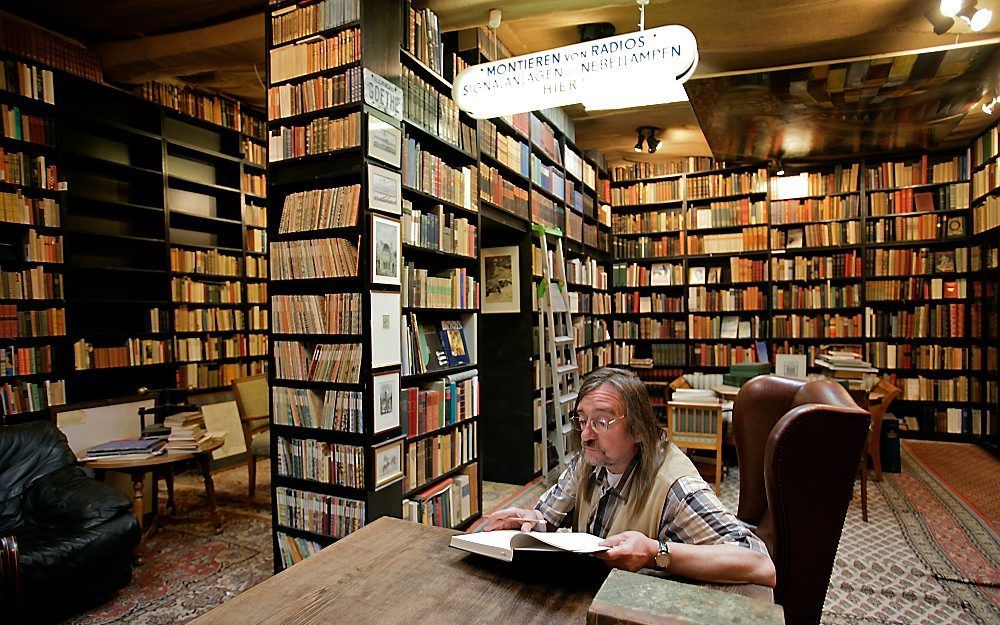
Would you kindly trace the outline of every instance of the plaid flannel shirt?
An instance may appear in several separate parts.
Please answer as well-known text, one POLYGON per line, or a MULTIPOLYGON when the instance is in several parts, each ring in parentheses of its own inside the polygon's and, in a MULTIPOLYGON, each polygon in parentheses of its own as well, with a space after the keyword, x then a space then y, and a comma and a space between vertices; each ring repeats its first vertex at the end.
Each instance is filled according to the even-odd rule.
MULTIPOLYGON (((680 542, 697 545, 716 544, 731 544, 767 554, 765 544, 734 516, 726 510, 710 486, 700 477, 686 476, 678 479, 670 488, 663 506, 657 539, 666 542, 680 542)), ((586 531, 605 538, 617 511, 628 503, 632 484, 632 478, 637 462, 635 458, 614 488, 607 480, 608 470, 603 466, 588 472, 587 478, 593 482, 598 500, 587 522, 586 531)), ((560 527, 571 520, 570 512, 574 509, 578 480, 574 461, 560 476, 556 484, 542 495, 536 507, 548 523, 560 527)))

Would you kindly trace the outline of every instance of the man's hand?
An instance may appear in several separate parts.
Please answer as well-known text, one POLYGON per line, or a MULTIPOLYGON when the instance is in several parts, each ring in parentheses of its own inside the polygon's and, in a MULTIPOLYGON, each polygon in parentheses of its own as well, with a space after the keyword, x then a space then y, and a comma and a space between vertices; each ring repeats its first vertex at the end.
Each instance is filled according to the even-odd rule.
POLYGON ((490 522, 485 526, 483 531, 489 531, 505 529, 519 529, 524 532, 532 531, 534 529, 542 529, 544 522, 540 511, 533 509, 528 510, 519 508, 511 507, 489 514, 485 518, 490 522))
POLYGON ((652 568, 655 557, 659 550, 659 543, 637 531, 628 531, 608 537, 601 543, 612 548, 607 551, 595 555, 609 565, 607 566, 635 572, 643 568, 652 568))

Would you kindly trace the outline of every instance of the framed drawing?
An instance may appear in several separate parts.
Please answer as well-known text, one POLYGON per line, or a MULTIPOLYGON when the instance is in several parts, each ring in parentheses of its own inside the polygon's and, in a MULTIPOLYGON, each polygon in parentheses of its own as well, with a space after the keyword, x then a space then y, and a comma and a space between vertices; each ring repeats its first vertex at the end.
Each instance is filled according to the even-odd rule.
POLYGON ((371 368, 377 368, 400 364, 400 323, 401 313, 399 293, 374 292, 370 292, 371 300, 370 326, 371 338, 371 368))
POLYGON ((481 248, 481 274, 485 290, 481 309, 483 314, 510 313, 520 313, 519 249, 516 245, 491 248, 481 248))
POLYGON ((375 490, 397 481, 403 477, 403 437, 385 442, 374 447, 374 468, 375 490))
POLYGON ((369 164, 367 171, 367 181, 368 185, 367 192, 369 208, 397 215, 401 215, 401 179, 400 174, 377 166, 369 164))
POLYGON ((373 432, 377 434, 400 426, 400 413, 399 409, 400 389, 400 375, 397 371, 388 373, 373 375, 374 416, 373 425, 373 432))
POLYGON ((396 167, 400 167, 401 157, 401 146, 402 134, 399 128, 373 114, 366 115, 367 123, 367 153, 370 157, 396 167))
POLYGON ((775 371, 777 375, 788 378, 799 379, 806 379, 807 359, 806 354, 777 354, 775 357, 775 371))
POLYGON ((401 249, 401 240, 400 221, 372 214, 371 241, 371 264, 372 272, 371 279, 373 284, 400 285, 401 249))

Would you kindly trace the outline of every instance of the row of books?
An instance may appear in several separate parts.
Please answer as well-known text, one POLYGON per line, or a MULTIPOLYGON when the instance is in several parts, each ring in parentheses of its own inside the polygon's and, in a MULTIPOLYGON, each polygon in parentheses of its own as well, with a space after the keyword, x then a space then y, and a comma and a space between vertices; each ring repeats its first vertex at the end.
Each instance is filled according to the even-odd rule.
POLYGON ((771 225, 784 224, 792 224, 844 219, 855 219, 860 217, 860 198, 856 195, 850 196, 832 196, 819 199, 789 200, 780 201, 772 200, 770 204, 770 220, 771 225))
POLYGON ((957 182, 968 178, 969 164, 965 155, 959 155, 948 161, 940 163, 930 164, 928 155, 924 154, 917 162, 886 162, 865 168, 866 181, 868 189, 882 189, 945 182, 957 182))
POLYGON ((581 375, 585 375, 598 368, 611 365, 612 364, 613 348, 609 343, 604 345, 592 346, 585 349, 577 349, 577 358, 578 366, 581 375))
POLYGON ((646 295, 637 291, 630 293, 615 293, 615 311, 621 313, 675 313, 683 312, 683 298, 678 296, 669 296, 664 293, 654 293, 646 295))
POLYGON ((312 120, 305 126, 281 126, 270 131, 268 146, 268 157, 270 163, 289 159, 337 151, 356 147, 360 145, 361 127, 361 113, 355 112, 341 118, 320 118, 312 120))
POLYGON ((438 321, 418 318, 416 314, 403 315, 401 327, 402 341, 402 357, 401 372, 404 376, 417 374, 469 364, 473 362, 462 321, 455 319, 447 319, 438 321))
POLYGON ((561 171, 557 166, 546 164, 537 156, 532 153, 530 170, 532 183, 543 190, 555 196, 560 200, 566 201, 566 180, 561 171))
POLYGON ((7 223, 14 223, 52 227, 57 227, 61 224, 59 204, 53 198, 28 198, 22 195, 20 191, 14 192, 6 192, 0 191, 0 222, 7 223))
POLYGON ((169 84, 150 80, 136 88, 138 95, 145 99, 196 118, 237 130, 241 129, 242 118, 239 101, 181 85, 169 84))
POLYGON ((474 169, 469 166, 457 168, 450 166, 440 157, 430 152, 423 150, 419 142, 413 137, 406 137, 403 144, 402 181, 404 185, 445 201, 461 206, 472 211, 478 210, 478 192, 477 187, 478 177, 474 169))
POLYGON ((677 339, 682 340, 687 338, 687 325, 685 320, 666 320, 643 318, 636 321, 621 321, 615 320, 613 326, 615 339, 677 339))
POLYGON ((471 421, 460 425, 446 433, 407 442, 404 489, 407 491, 415 489, 430 480, 440 476, 458 467, 474 461, 478 456, 477 422, 471 421))
POLYGON ((567 309, 574 314, 584 314, 607 315, 611 314, 611 297, 609 293, 595 292, 588 293, 584 292, 568 291, 566 295, 567 309))
POLYGON ((691 200, 706 199, 737 195, 766 192, 767 170, 762 168, 752 172, 744 172, 725 174, 718 174, 689 178, 685 179, 685 188, 687 199, 691 200))
POLYGON ((316 41, 308 40, 292 45, 273 48, 269 51, 270 77, 271 85, 321 71, 339 68, 360 60, 361 46, 360 28, 351 28, 327 37, 323 37, 316 41))
POLYGON ((533 188, 530 195, 531 217, 532 222, 553 228, 565 228, 565 223, 566 213, 564 208, 533 188))
POLYGON ((58 170, 56 165, 51 163, 45 155, 34 155, 17 152, 9 152, 0 147, 0 182, 27 187, 54 190, 58 190, 59 186, 58 170))
POLYGON ((209 389, 217 389, 221 387, 229 387, 234 379, 266 373, 267 369, 267 360, 261 359, 248 362, 239 362, 203 364, 197 363, 183 364, 177 367, 175 378, 176 386, 182 388, 209 389))
POLYGON ((961 338, 966 336, 966 305, 962 303, 917 306, 911 310, 889 311, 876 310, 869 308, 865 310, 865 328, 867 336, 883 338, 961 338))
POLYGON ((0 377, 7 377, 45 373, 50 373, 53 369, 53 359, 52 346, 44 345, 35 347, 18 347, 12 346, 0 347, 0 377))
POLYGON ((360 19, 360 0, 321 0, 312 4, 302 5, 291 5, 271 12, 271 46, 277 46, 286 42, 308 36, 346 24, 360 19))
POLYGON ((748 197, 739 200, 720 202, 713 202, 707 207, 688 208, 687 223, 687 229, 692 230, 731 227, 764 224, 768 222, 768 216, 767 205, 761 201, 751 202, 748 197))
POLYGON ((489 156, 505 165, 509 168, 519 173, 525 178, 530 178, 530 148, 528 144, 504 133, 498 132, 496 127, 490 120, 479 120, 479 148, 481 153, 489 156))
POLYGON ((354 433, 363 433, 365 428, 364 421, 365 410, 363 392, 357 391, 325 390, 322 395, 317 390, 290 388, 275 386, 272 389, 272 402, 274 423, 284 425, 354 433))
MULTIPOLYGON (((715 343, 711 344, 702 343, 691 346, 688 362, 688 366, 729 366, 746 363, 754 363, 759 361, 759 354, 756 347, 748 347, 736 346, 723 343, 715 343)), ((669 366, 684 365, 683 361, 677 362, 669 362, 669 366)))
POLYGON ((229 304, 242 302, 242 283, 233 281, 226 281, 214 283, 201 282, 187 277, 171 278, 171 289, 172 301, 183 303, 196 303, 229 304))
POLYGON ((278 524, 285 527, 302 530, 335 538, 341 538, 364 526, 366 505, 364 501, 310 492, 284 487, 275 487, 275 495, 278 524))
POLYGON ((684 269, 683 264, 655 263, 650 266, 641 265, 634 263, 619 263, 612 264, 611 282, 613 287, 667 286, 675 285, 679 286, 684 284, 684 269))
POLYGON ((853 315, 827 314, 813 316, 796 314, 776 315, 772 316, 772 338, 776 339, 795 338, 825 338, 838 339, 863 337, 862 331, 863 327, 861 313, 853 315))
POLYGON ((21 299, 28 300, 51 299, 63 299, 63 283, 61 274, 50 272, 40 266, 20 271, 0 271, 0 299, 21 299))
POLYGON ((19 310, 16 304, 0 304, 0 338, 64 336, 66 332, 65 309, 61 308, 52 308, 37 310, 19 310))
POLYGON ((39 235, 35 230, 29 229, 24 239, 25 261, 38 262, 59 263, 63 262, 63 257, 62 236, 57 236, 39 235))
POLYGON ((770 180, 771 186, 771 198, 777 200, 794 197, 827 195, 832 194, 857 192, 859 185, 859 179, 860 163, 853 163, 848 166, 836 165, 832 172, 804 172, 794 176, 777 177, 770 180))
POLYGON ((889 376, 890 382, 902 391, 899 399, 909 401, 937 401, 946 402, 969 401, 970 395, 970 379, 966 376, 958 376, 942 379, 919 376, 914 378, 904 377, 893 374, 889 376))
POLYGON ((275 369, 275 376, 280 379, 351 384, 358 382, 360 377, 362 354, 362 345, 357 343, 314 344, 297 341, 274 341, 275 369))
POLYGON ((771 229, 771 246, 773 250, 830 247, 848 245, 857 245, 861 243, 861 232, 860 223, 856 221, 846 222, 822 223, 810 224, 785 230, 771 229))
POLYGON ((866 223, 866 238, 869 243, 920 241, 964 237, 966 233, 966 222, 964 216, 949 217, 945 218, 934 214, 924 214, 919 216, 909 217, 898 217, 866 223))
POLYGON ((337 443, 328 443, 315 440, 289 438, 277 436, 277 448, 278 474, 282 476, 314 481, 361 489, 365 487, 365 447, 337 443))
POLYGON ((529 195, 528 190, 511 182, 500 173, 498 169, 479 162, 479 178, 480 198, 513 214, 526 219, 530 218, 529 195))
POLYGON ((329 76, 318 76, 299 83, 286 83, 268 88, 268 119, 276 120, 286 117, 319 111, 334 107, 355 103, 361 100, 363 86, 362 75, 362 68, 355 66, 344 72, 329 76))
POLYGON ((245 278, 268 278, 268 259, 263 255, 256 256, 248 254, 246 257, 246 263, 245 278))
POLYGON ((0 131, 4 137, 42 145, 52 145, 55 135, 55 123, 52 118, 39 116, 22 112, 20 106, 11 106, 4 104, 0 104, 0 131))
POLYGON ((348 186, 310 190, 292 193, 286 196, 284 200, 278 232, 286 233, 327 229, 353 226, 357 225, 361 188, 359 184, 348 186))
POLYGON ((968 248, 961 247, 950 250, 931 250, 927 248, 913 249, 880 249, 870 250, 865 263, 865 271, 868 276, 898 276, 905 277, 913 275, 947 274, 968 271, 968 248))
POLYGON ((459 474, 453 478, 449 478, 402 501, 402 519, 414 522, 446 528, 455 528, 472 515, 473 509, 471 493, 470 476, 466 474, 459 474))
POLYGON ((52 71, 14 60, 3 60, 0 70, 0 90, 17 94, 26 98, 38 100, 50 104, 55 104, 55 93, 53 75, 52 71))
MULTIPOLYGON (((265 146, 255 141, 248 137, 241 137, 241 150, 243 154, 243 158, 250 163, 255 164, 261 167, 266 167, 267 160, 266 155, 266 150, 265 146)), ((256 225, 251 221, 246 221, 247 225, 256 225)))
MULTIPOLYGON (((245 329, 245 319, 243 311, 232 308, 196 308, 192 309, 185 306, 180 306, 173 311, 173 332, 214 332, 241 331, 245 329)), ((163 311, 155 308, 150 310, 150 332, 170 332, 169 311, 163 311)))
MULTIPOLYGON (((267 228, 267 211, 266 207, 253 204, 251 200, 244 203, 242 210, 242 215, 245 227, 267 228)), ((262 146, 258 146, 262 149, 262 153, 267 153, 262 146)))
POLYGON ((955 369, 966 370, 969 366, 969 352, 968 348, 937 345, 927 345, 893 344, 885 342, 869 342, 867 345, 869 358, 873 366, 882 369, 955 369))
POLYGON ((274 295, 271 300, 271 307, 274 317, 273 331, 277 333, 304 334, 333 334, 358 335, 362 333, 363 294, 359 293, 330 293, 319 295, 274 295))
POLYGON ((263 254, 267 252, 267 235, 266 230, 260 229, 247 229, 245 233, 245 242, 247 251, 263 254))
POLYGON ((857 307, 861 305, 861 288, 859 284, 835 285, 828 283, 811 286, 793 284, 787 287, 772 287, 771 305, 774 310, 787 309, 801 309, 824 308, 857 307))
POLYGON ((972 176, 972 197, 974 201, 980 200, 982 196, 993 191, 1000 186, 1000 167, 998 167, 998 163, 994 161, 988 164, 982 169, 976 172, 972 176))
POLYGON ((267 353, 267 337, 258 334, 248 335, 178 338, 174 338, 174 351, 175 359, 179 362, 193 362, 244 357, 251 355, 263 355, 267 353))
POLYGON ((400 409, 401 421, 404 427, 403 433, 410 439, 472 418, 479 414, 479 379, 477 370, 470 370, 428 383, 420 387, 405 388, 400 390, 400 409))
POLYGON ((974 207, 972 215, 973 225, 973 232, 977 234, 1000 227, 1000 196, 990 196, 983 202, 974 207))
POLYGON ((579 285, 590 287, 595 289, 604 290, 608 289, 608 280, 607 271, 599 264, 597 260, 590 258, 575 258, 566 260, 565 277, 570 286, 579 285))
POLYGON ((404 29, 402 41, 405 49, 439 75, 444 75, 444 49, 441 39, 441 30, 437 15, 429 9, 415 9, 408 1, 406 7, 407 11, 404 22, 404 29))
POLYGON ((479 307, 479 289, 477 280, 469 275, 466 268, 454 268, 435 271, 416 267, 414 263, 405 263, 401 276, 402 306, 414 308, 454 308, 474 310, 479 307))
POLYGON ((321 551, 324 546, 316 542, 301 538, 291 536, 284 532, 276 531, 275 535, 278 546, 279 555, 283 569, 290 567, 321 551))
POLYGON ((597 319, 587 316, 580 316, 573 320, 573 329, 576 348, 579 349, 585 346, 610 340, 610 334, 608 330, 608 324, 607 320, 601 319, 597 319))
POLYGON ((271 252, 270 259, 272 280, 290 280, 314 278, 329 278, 358 276, 358 250, 356 244, 341 238, 308 239, 307 240, 275 242, 271 244, 271 252))
POLYGON ((22 413, 39 411, 49 407, 66 403, 65 380, 47 380, 39 383, 20 381, 3 384, 0 388, 0 414, 5 416, 22 413))
POLYGON ((914 191, 914 189, 905 189, 889 192, 875 192, 868 194, 868 216, 881 216, 919 212, 929 212, 965 209, 969 207, 969 188, 965 185, 949 185, 926 191, 914 191))
POLYGON ((531 143, 537 147, 553 161, 558 165, 562 165, 562 155, 558 140, 556 139, 555 132, 549 124, 541 119, 534 113, 532 112, 530 122, 531 131, 530 136, 531 143))
POLYGON ((627 234, 659 233, 678 232, 684 229, 684 215, 682 211, 676 210, 664 210, 627 214, 612 214, 612 233, 620 235, 627 234))
POLYGON ((657 258, 671 256, 683 256, 685 248, 686 235, 682 232, 677 236, 663 236, 655 238, 645 236, 634 239, 622 239, 616 238, 614 242, 615 256, 621 258, 629 259, 636 258, 657 258))
POLYGON ((741 232, 687 237, 687 253, 692 254, 717 253, 737 253, 747 251, 768 250, 768 229, 764 226, 752 226, 744 228, 741 232))
POLYGON ((980 167, 989 159, 1000 155, 1000 128, 995 124, 972 142, 971 150, 972 148, 972 161, 973 167, 980 167))
POLYGON ((610 189, 610 202, 612 206, 624 206, 645 205, 683 200, 683 181, 680 179, 651 182, 640 182, 636 184, 623 187, 615 187, 610 189))
POLYGON ((688 289, 688 310, 692 312, 761 310, 767 308, 766 292, 759 287, 755 286, 739 289, 710 290, 702 286, 693 286, 688 289))
POLYGON ((256 195, 262 197, 266 195, 266 178, 264 174, 255 173, 248 171, 241 172, 241 190, 245 193, 256 195))
POLYGON ((403 105, 404 117, 408 122, 420 127, 442 140, 470 154, 474 153, 476 146, 476 128, 461 122, 457 105, 449 96, 440 92, 414 72, 404 66, 402 70, 401 80, 404 93, 403 105))
POLYGON ((689 339, 749 339, 763 336, 764 327, 760 316, 753 316, 749 318, 742 318, 735 316, 712 316, 688 315, 689 339))
POLYGON ((216 250, 188 250, 176 247, 170 247, 170 265, 171 271, 178 272, 232 276, 237 277, 242 274, 241 257, 221 253, 216 250))
POLYGON ((73 346, 74 362, 74 370, 83 370, 118 367, 125 367, 165 363, 173 361, 173 342, 168 340, 128 338, 125 346, 111 347, 95 347, 83 339, 76 341, 73 346))
POLYGON ((865 282, 865 297, 868 302, 883 301, 899 302, 910 300, 927 300, 958 299, 965 298, 967 294, 967 281, 963 278, 948 280, 941 278, 924 278, 910 277, 896 280, 870 280, 865 282))
POLYGON ((827 279, 835 279, 855 277, 860 278, 863 274, 863 259, 860 253, 853 252, 823 256, 800 256, 771 259, 771 273, 774 281, 785 281, 827 279))
POLYGON ((476 254, 477 228, 469 219, 445 212, 443 205, 437 205, 425 211, 414 209, 411 202, 404 200, 401 217, 402 227, 401 236, 403 243, 423 248, 474 258, 476 254))

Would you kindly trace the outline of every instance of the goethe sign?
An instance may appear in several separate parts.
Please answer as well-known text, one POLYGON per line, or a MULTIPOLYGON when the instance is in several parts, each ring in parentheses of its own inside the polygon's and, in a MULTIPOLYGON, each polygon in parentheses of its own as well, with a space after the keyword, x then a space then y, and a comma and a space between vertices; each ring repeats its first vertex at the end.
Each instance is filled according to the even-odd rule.
POLYGON ((682 85, 694 72, 698 61, 697 44, 693 33, 684 26, 669 25, 469 67, 457 76, 453 85, 453 96, 457 106, 475 118, 488 118, 579 103, 590 109, 620 108, 687 100, 682 85))

